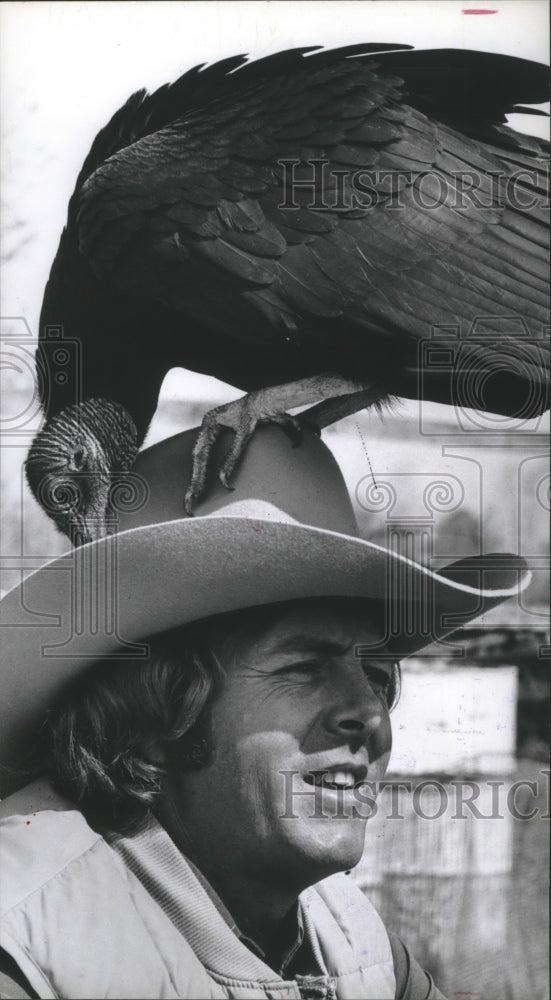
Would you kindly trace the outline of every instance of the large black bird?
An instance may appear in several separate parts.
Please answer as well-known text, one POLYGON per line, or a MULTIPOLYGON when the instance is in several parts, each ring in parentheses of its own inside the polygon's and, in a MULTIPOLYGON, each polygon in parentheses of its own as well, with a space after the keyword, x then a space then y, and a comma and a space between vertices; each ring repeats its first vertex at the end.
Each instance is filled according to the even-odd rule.
POLYGON ((546 188, 547 157, 543 142, 507 128, 505 114, 547 100, 547 67, 508 56, 457 50, 411 50, 410 46, 366 45, 337 50, 292 50, 249 63, 243 55, 192 71, 152 94, 136 92, 98 135, 80 172, 43 301, 37 357, 46 419, 29 452, 26 468, 30 486, 60 528, 82 543, 106 532, 113 478, 129 470, 153 416, 163 377, 175 365, 210 374, 250 394, 206 415, 197 443, 193 476, 184 500, 188 511, 201 492, 210 448, 221 426, 233 428, 236 438, 219 475, 225 484, 257 422, 272 419, 292 431, 296 424, 287 409, 318 401, 310 416, 321 427, 356 409, 396 396, 418 397, 530 418, 546 409, 549 366, 546 188), (62 366, 74 340, 81 348, 81 362, 62 366), (423 353, 432 340, 441 347, 442 335, 450 341, 431 358, 423 353))

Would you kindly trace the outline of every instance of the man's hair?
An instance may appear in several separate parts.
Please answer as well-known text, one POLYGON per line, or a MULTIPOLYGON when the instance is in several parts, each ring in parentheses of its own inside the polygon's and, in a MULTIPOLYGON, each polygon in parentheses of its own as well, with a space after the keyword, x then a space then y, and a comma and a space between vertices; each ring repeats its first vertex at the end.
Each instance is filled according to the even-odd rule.
POLYGON ((121 661, 100 661, 74 683, 60 704, 47 720, 45 736, 49 776, 58 790, 77 803, 93 826, 105 826, 122 832, 140 826, 161 795, 163 779, 169 767, 196 768, 208 763, 212 751, 209 721, 209 709, 221 678, 221 670, 200 623, 168 632, 148 640, 149 654, 147 658, 121 661))
MULTIPOLYGON (((163 792, 163 781, 168 770, 198 768, 209 763, 214 748, 210 722, 211 708, 222 682, 223 670, 214 650, 219 642, 229 639, 230 651, 242 631, 260 631, 288 602, 226 613, 166 632, 148 640, 149 654, 145 659, 101 660, 74 682, 57 708, 51 712, 44 727, 42 748, 49 777, 57 789, 78 805, 92 826, 124 832, 140 826, 157 804, 163 792)), ((386 698, 390 709, 399 695, 400 669, 394 662, 386 698)))

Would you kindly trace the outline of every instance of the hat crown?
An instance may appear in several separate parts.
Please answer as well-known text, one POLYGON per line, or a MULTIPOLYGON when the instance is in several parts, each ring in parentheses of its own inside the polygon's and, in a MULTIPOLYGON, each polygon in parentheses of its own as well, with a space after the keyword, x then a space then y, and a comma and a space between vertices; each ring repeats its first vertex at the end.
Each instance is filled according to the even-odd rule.
MULTIPOLYGON (((210 459, 204 498, 195 505, 194 517, 237 516, 300 524, 359 537, 358 526, 345 482, 332 453, 314 432, 306 428, 300 445, 296 447, 279 427, 267 426, 256 430, 233 477, 231 492, 225 489, 219 481, 217 473, 232 442, 232 435, 226 431, 217 441, 210 459)), ((113 496, 118 531, 185 518, 183 498, 192 473, 192 453, 197 435, 197 428, 169 438, 141 452, 128 479, 135 502, 129 501, 128 490, 121 492, 121 503, 113 496)))

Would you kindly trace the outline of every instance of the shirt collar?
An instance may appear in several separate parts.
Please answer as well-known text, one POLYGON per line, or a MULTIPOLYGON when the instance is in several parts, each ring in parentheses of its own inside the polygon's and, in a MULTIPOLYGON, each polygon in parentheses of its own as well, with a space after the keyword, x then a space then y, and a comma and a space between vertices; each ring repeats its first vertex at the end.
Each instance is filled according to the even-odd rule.
MULTIPOLYGON (((233 932, 237 935, 244 945, 250 949, 261 961, 266 961, 266 954, 259 944, 242 932, 229 911, 207 879, 197 866, 186 855, 186 861, 219 913, 233 932)), ((280 975, 288 967, 296 955, 304 940, 304 924, 300 905, 298 901, 289 920, 291 943, 285 951, 281 963, 280 975), (290 930, 294 922, 294 927, 290 930)))

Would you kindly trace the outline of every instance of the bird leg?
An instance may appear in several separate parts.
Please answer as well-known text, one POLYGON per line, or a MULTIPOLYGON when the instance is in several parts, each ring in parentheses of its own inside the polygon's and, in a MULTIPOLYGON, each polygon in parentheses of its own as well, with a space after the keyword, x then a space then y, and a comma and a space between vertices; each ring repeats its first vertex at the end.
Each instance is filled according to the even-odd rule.
MULTIPOLYGON (((194 505, 204 492, 208 464, 215 441, 225 427, 234 431, 234 441, 218 473, 221 483, 228 489, 232 489, 228 482, 244 452, 247 444, 258 425, 272 423, 281 426, 297 445, 300 440, 304 413, 296 418, 285 411, 320 400, 330 403, 344 396, 361 395, 362 383, 331 373, 327 373, 251 392, 237 400, 209 411, 203 419, 193 451, 192 477, 184 499, 185 510, 190 515, 194 505)), ((313 422, 319 428, 331 422, 328 411, 325 416, 321 412, 323 423, 319 424, 317 417, 313 422)), ((309 413, 315 414, 319 407, 314 407, 309 413)), ((361 403, 355 408, 361 408, 361 403)))
POLYGON ((306 422, 315 427, 318 431, 360 410, 379 403, 388 398, 388 394, 380 388, 373 385, 362 390, 322 401, 309 409, 301 413, 300 418, 302 422, 306 422))

